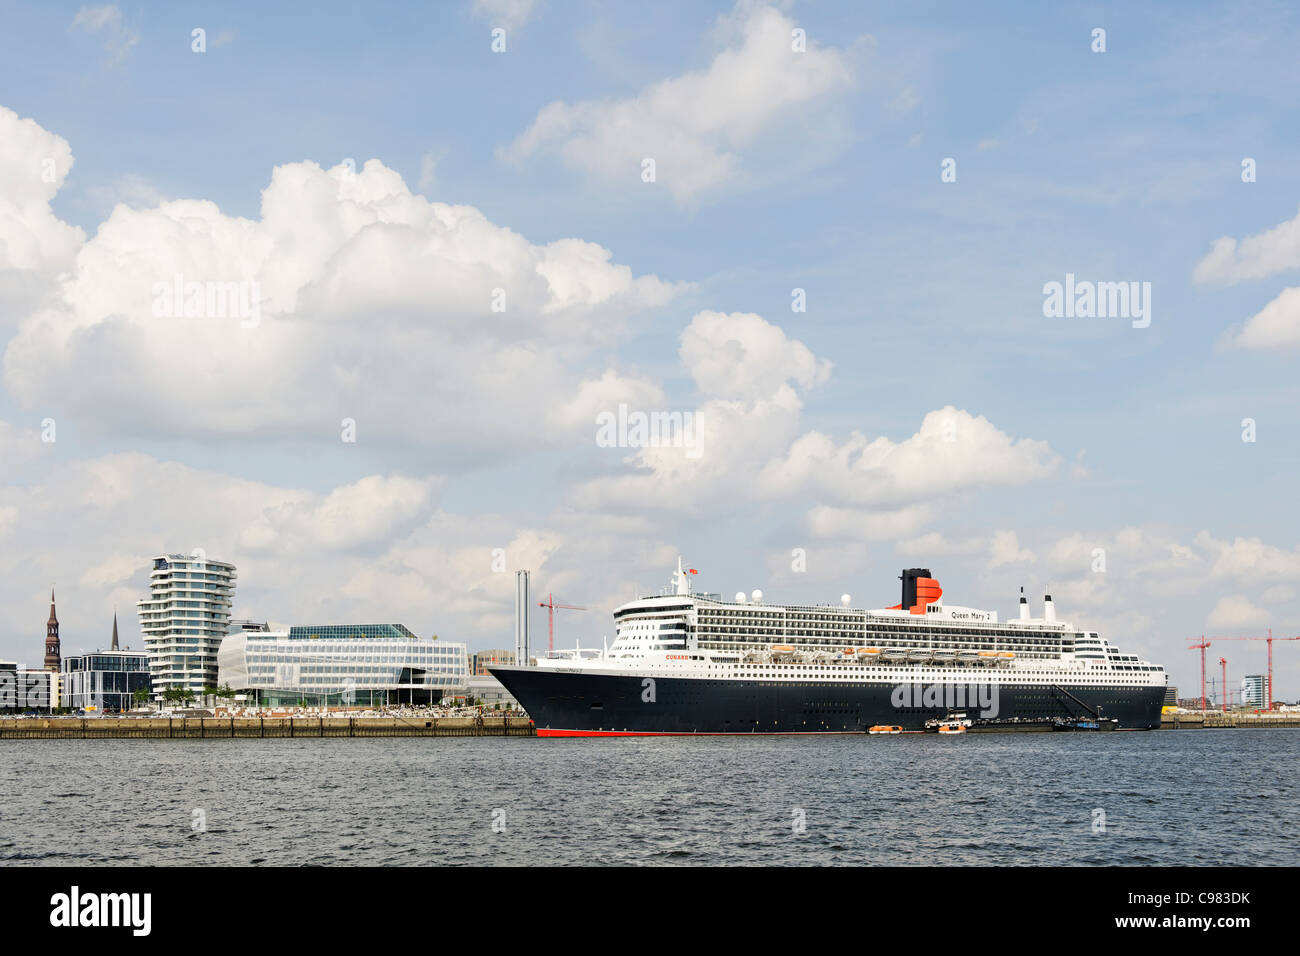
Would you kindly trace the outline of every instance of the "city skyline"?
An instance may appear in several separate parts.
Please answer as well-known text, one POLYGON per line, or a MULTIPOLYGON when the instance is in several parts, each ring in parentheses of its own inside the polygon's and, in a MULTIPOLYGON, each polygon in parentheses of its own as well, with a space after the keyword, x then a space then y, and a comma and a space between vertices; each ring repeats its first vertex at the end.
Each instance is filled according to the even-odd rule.
MULTIPOLYGON (((535 592, 591 609, 560 618, 557 646, 600 646, 614 606, 662 583, 680 552, 712 592, 762 589, 772 602, 892 604, 900 567, 928 566, 954 602, 1012 615, 1021 585, 1036 605, 1050 589, 1062 616, 1164 666, 1182 694, 1199 682, 1199 635, 1300 634, 1300 517, 1290 505, 1300 452, 1296 381, 1299 155, 1288 76, 1300 24, 1285 4, 1251 4, 1247 16, 1196 3, 1173 13, 1104 3, 1086 10, 940 8, 942 25, 920 32, 904 10, 742 2, 643 7, 464 2, 418 12, 382 2, 316 19, 241 3, 211 14, 113 5, 15 9, 0 48, 0 657, 36 661, 33 600, 61 581, 64 646, 148 592, 148 556, 200 548, 242 569, 237 616, 278 621, 391 619, 483 649, 511 645, 514 570, 531 569, 535 592), (638 414, 668 429, 638 440, 638 414)), ((1274 655, 1278 697, 1300 696, 1300 656, 1291 644, 1274 655)), ((1230 673, 1262 672, 1263 646, 1228 652, 1230 673)))

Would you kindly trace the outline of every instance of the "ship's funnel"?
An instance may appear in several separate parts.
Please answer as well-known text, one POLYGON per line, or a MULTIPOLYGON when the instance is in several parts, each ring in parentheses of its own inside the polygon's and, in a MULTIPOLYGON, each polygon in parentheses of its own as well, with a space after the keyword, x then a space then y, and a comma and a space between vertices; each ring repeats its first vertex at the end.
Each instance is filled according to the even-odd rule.
POLYGON ((1045 594, 1044 599, 1044 619, 1047 624, 1056 623, 1056 615, 1053 601, 1050 594, 1045 594))
POLYGON ((929 569, 912 568, 904 570, 901 576, 902 583, 902 599, 899 608, 918 615, 925 614, 927 605, 937 602, 942 595, 942 590, 938 581, 930 577, 929 569))
POLYGON ((1030 611, 1028 603, 1024 593, 1024 589, 1022 586, 1019 602, 1019 614, 1020 620, 1025 621, 1030 620, 1030 611))
POLYGON ((902 585, 902 596, 900 608, 905 610, 913 607, 917 602, 917 581, 922 578, 930 579, 931 573, 929 569, 911 568, 903 571, 901 575, 902 585))

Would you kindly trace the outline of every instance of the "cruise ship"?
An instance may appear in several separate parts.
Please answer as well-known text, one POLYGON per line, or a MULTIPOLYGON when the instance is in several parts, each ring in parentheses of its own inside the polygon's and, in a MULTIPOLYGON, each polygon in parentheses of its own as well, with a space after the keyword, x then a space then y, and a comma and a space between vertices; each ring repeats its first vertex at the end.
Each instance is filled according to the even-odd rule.
POLYGON ((1167 680, 1164 668, 1120 651, 1100 635, 1058 619, 1050 594, 1044 597, 1042 617, 1032 617, 1022 588, 1018 618, 999 622, 997 612, 943 603, 943 590, 927 568, 904 569, 900 604, 873 610, 852 608, 847 594, 837 604, 797 605, 765 603, 760 590, 731 600, 692 589, 691 570, 679 561, 669 587, 615 608, 615 640, 603 650, 541 658, 532 665, 489 668, 529 713, 539 737, 574 736, 866 733, 878 725, 923 732, 927 723, 959 711, 984 724, 1062 720, 1103 721, 1120 729, 1158 729, 1167 680))

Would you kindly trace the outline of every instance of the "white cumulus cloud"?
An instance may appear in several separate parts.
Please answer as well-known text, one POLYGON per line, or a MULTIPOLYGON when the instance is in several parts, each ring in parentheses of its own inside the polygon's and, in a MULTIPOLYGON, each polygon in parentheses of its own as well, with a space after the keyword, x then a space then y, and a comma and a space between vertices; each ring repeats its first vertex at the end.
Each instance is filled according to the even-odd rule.
POLYGON ((1300 210, 1295 217, 1281 223, 1269 230, 1238 240, 1232 237, 1222 237, 1214 241, 1210 252, 1195 267, 1193 277, 1198 282, 1217 282, 1234 283, 1242 280, 1259 279, 1284 271, 1300 268, 1300 210))
POLYGON ((542 151, 556 151, 568 165, 613 182, 639 183, 645 158, 655 160, 657 183, 666 187, 678 202, 688 203, 735 182, 743 173, 740 153, 791 109, 809 104, 850 85, 853 78, 846 53, 808 41, 804 53, 792 50, 795 22, 773 7, 741 2, 732 15, 719 21, 728 44, 706 68, 662 81, 627 99, 552 103, 542 108, 532 124, 501 155, 517 164, 542 151))
POLYGON ((574 404, 587 381, 600 380, 605 395, 645 394, 644 381, 634 374, 622 390, 604 352, 627 332, 629 315, 667 302, 684 287, 615 263, 609 250, 574 237, 537 245, 470 207, 436 203, 412 193, 399 175, 374 159, 355 172, 348 164, 325 170, 308 161, 275 168, 256 220, 229 216, 208 200, 174 200, 145 209, 119 205, 72 259, 69 254, 82 240, 47 211, 56 184, 39 183, 37 158, 45 152, 71 160, 66 143, 9 114, 0 118, 25 138, 26 146, 0 145, 4 168, 31 172, 0 201, 0 251, 29 275, 62 273, 56 292, 33 304, 4 352, 4 383, 25 407, 57 405, 113 432, 161 437, 314 437, 337 443, 344 418, 356 422, 356 439, 436 446, 452 458, 465 451, 499 453, 511 439, 530 449, 558 441, 574 420, 548 410, 574 404))

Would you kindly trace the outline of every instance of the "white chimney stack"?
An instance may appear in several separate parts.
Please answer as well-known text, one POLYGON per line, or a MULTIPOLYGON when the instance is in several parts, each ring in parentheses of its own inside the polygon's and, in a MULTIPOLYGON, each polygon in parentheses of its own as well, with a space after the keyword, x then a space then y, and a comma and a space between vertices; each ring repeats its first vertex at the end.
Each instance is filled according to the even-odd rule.
POLYGON ((1030 618, 1030 611, 1027 600, 1024 594, 1024 589, 1022 586, 1019 602, 1019 617, 1021 621, 1028 621, 1030 618))
POLYGON ((1056 623, 1056 617, 1054 605, 1052 598, 1050 594, 1045 594, 1044 599, 1044 618, 1046 623, 1051 624, 1056 623))

